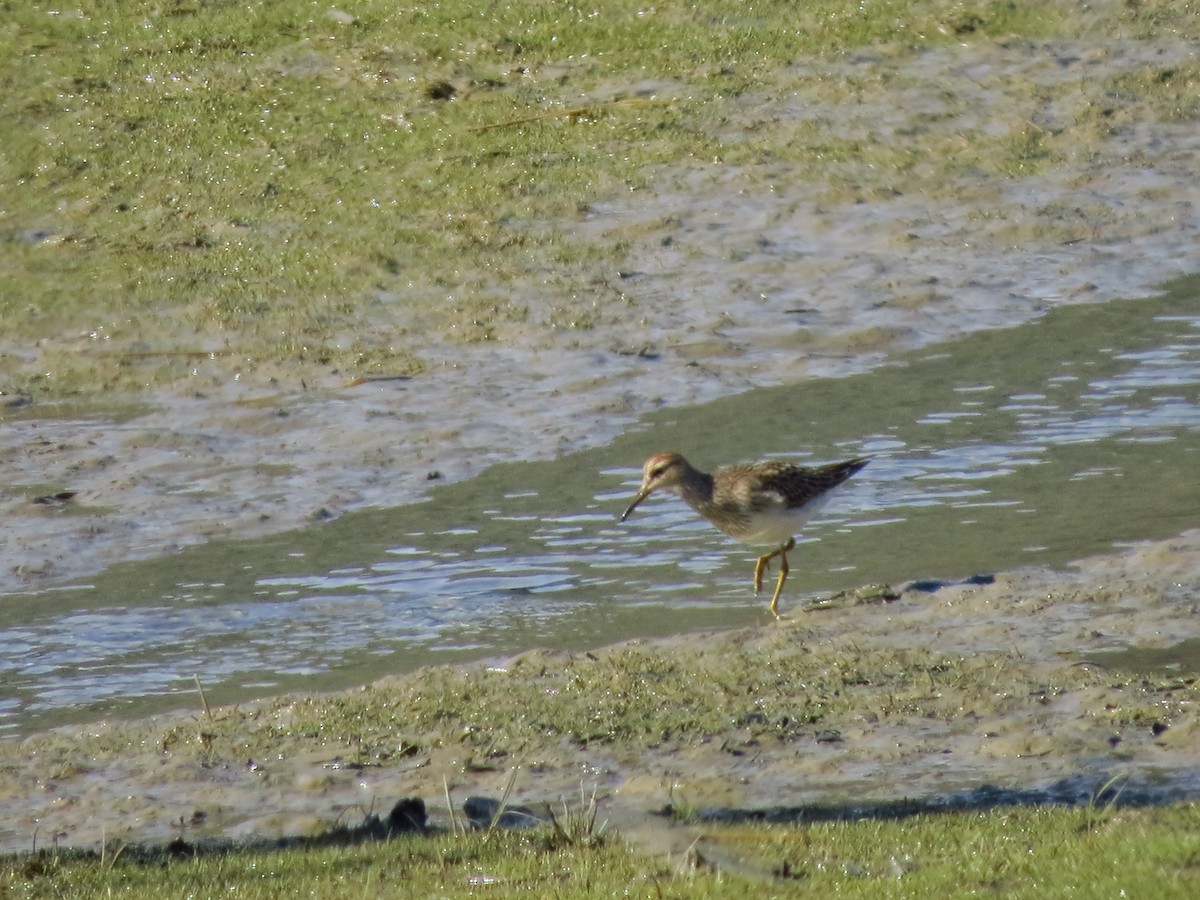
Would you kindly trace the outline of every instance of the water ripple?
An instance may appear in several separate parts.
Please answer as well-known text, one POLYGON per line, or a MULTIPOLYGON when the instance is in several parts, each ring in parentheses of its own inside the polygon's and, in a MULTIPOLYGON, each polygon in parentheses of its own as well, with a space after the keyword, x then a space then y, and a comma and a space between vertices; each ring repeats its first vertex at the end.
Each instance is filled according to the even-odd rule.
MULTIPOLYGON (((325 674, 364 657, 391 658, 408 650, 488 652, 510 634, 525 642, 584 612, 669 606, 679 614, 722 606, 747 616, 763 604, 748 595, 750 550, 722 536, 673 498, 651 497, 626 524, 614 520, 640 482, 639 467, 598 467, 579 476, 590 491, 574 509, 563 509, 554 493, 531 485, 489 497, 487 508, 460 508, 460 520, 426 525, 427 512, 397 513, 397 541, 362 559, 350 543, 339 556, 314 543, 287 547, 249 584, 233 570, 209 581, 190 574, 141 605, 99 604, 91 587, 53 591, 54 603, 28 604, 37 614, 0 628, 0 730, 42 711, 92 707, 130 698, 180 695, 194 689, 194 672, 211 682, 232 681, 269 689, 285 678, 325 674)), ((1109 441, 1153 447, 1196 437, 1200 423, 1200 316, 1167 315, 1152 320, 1162 336, 1154 346, 1123 346, 1109 333, 1091 354, 1061 359, 1036 386, 1027 383, 1019 353, 1012 362, 1013 387, 1000 377, 982 381, 965 369, 953 385, 933 384, 927 396, 913 396, 910 422, 842 443, 839 451, 875 457, 798 539, 808 578, 853 581, 863 548, 893 543, 916 516, 929 534, 944 520, 948 535, 971 525, 998 530, 1015 515, 1056 509, 1056 491, 1075 484, 1093 485, 1100 496, 1131 474, 1128 466, 1110 459, 1109 441), (1097 457, 1074 467, 1049 488, 1029 479, 1063 453, 1097 447, 1097 457)), ((1054 544, 1062 519, 1023 515, 1020 549, 1034 554, 1054 544)))

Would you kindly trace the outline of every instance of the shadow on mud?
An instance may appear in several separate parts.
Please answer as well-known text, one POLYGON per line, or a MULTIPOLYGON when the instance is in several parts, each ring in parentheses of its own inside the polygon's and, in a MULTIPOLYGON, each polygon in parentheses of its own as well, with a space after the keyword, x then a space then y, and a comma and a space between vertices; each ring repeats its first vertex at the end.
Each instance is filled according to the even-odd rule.
POLYGON ((916 816, 958 812, 983 812, 1005 807, 1030 806, 1087 806, 1102 808, 1158 806, 1200 798, 1200 775, 1199 771, 1183 778, 1175 775, 1168 779, 1134 779, 1121 776, 1088 774, 1066 777, 1040 789, 1004 788, 993 785, 984 785, 957 793, 926 799, 905 799, 875 802, 814 804, 747 809, 728 807, 706 807, 694 809, 680 809, 667 805, 658 814, 682 823, 740 824, 751 823, 802 825, 829 822, 868 820, 900 820, 916 816))
MULTIPOLYGON (((918 816, 962 812, 983 812, 1006 807, 1033 806, 1068 806, 1101 809, 1159 806, 1200 798, 1200 770, 1190 776, 1159 779, 1090 774, 1067 777, 1040 789, 1004 788, 989 784, 941 797, 858 803, 828 803, 748 809, 728 807, 682 808, 667 805, 653 813, 675 824, 739 825, 756 823, 800 826, 821 823, 867 820, 894 821, 918 816)), ((181 837, 164 844, 128 844, 115 849, 116 854, 133 863, 150 864, 166 860, 232 854, 342 847, 390 840, 403 835, 442 837, 461 830, 520 829, 543 826, 553 835, 565 834, 547 805, 515 806, 492 798, 473 796, 462 805, 462 817, 450 828, 429 823, 421 798, 402 798, 386 817, 369 813, 358 826, 338 826, 318 835, 237 841, 220 839, 188 841, 181 837)), ((44 848, 8 856, 26 869, 36 869, 66 861, 115 859, 113 847, 102 850, 44 848)))

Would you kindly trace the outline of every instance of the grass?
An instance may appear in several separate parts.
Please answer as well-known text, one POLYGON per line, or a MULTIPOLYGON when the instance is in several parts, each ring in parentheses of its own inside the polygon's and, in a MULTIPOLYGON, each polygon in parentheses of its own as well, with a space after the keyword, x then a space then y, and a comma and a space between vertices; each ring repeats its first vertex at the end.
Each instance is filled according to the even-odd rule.
MULTIPOLYGON (((932 734, 935 746, 963 734, 978 744, 981 722, 1004 722, 1005 753, 1021 757, 1094 752, 1117 733, 1126 739, 1111 752, 1114 759, 1137 742, 1153 738, 1180 747, 1194 735, 1200 684, 1193 679, 1118 675, 1070 660, 1035 664, 1016 651, 959 654, 854 643, 853 638, 812 640, 790 627, 751 641, 739 632, 709 637, 699 646, 627 644, 570 657, 525 653, 503 671, 479 666, 430 668, 347 692, 279 697, 254 704, 98 728, 81 746, 72 733, 51 732, 0 744, 0 770, 33 767, 42 778, 61 779, 139 754, 179 770, 244 771, 247 760, 341 758, 372 767, 408 769, 411 759, 434 759, 430 772, 493 772, 518 764, 532 769, 570 766, 593 752, 614 752, 652 767, 655 755, 704 745, 721 758, 789 752, 821 735, 863 727, 932 734), (1054 708, 1087 711, 1071 717, 1071 732, 1055 739, 1044 723, 1054 708)), ((905 754, 923 755, 923 740, 883 751, 846 745, 839 759, 875 764, 879 752, 896 762, 905 754)))
POLYGON ((1024 808, 918 816, 896 822, 870 821, 820 824, 806 828, 757 826, 725 829, 717 836, 721 847, 811 893, 834 892, 866 897, 983 895, 1055 897, 1072 896, 1187 896, 1200 882, 1200 841, 1193 832, 1200 810, 1190 804, 1165 808, 1110 811, 1101 825, 1092 824, 1087 810, 1057 807, 1024 808))
MULTIPOLYGON (((690 167, 714 166, 811 183, 816 202, 838 205, 919 191, 932 201, 1057 169, 1071 159, 1113 152, 1104 141, 1136 122, 1196 123, 1196 66, 1150 66, 1050 92, 1019 74, 997 84, 999 127, 973 127, 963 114, 979 104, 966 83, 944 87, 944 108, 882 140, 876 120, 853 112, 866 99, 901 96, 913 77, 900 65, 926 49, 958 43, 1200 39, 1200 21, 1185 0, 1136 0, 1083 14, 1070 2, 769 2, 750 5, 640 4, 411 4, 152 0, 85 0, 67 7, 0 0, 0 391, 56 398, 274 376, 291 384, 361 374, 421 374, 431 342, 553 344, 637 313, 638 300, 612 283, 637 233, 587 237, 580 227, 596 204, 677 184, 690 167), (833 65, 866 48, 884 63, 830 76, 833 65), (813 113, 802 122, 770 106, 788 100, 813 113)), ((55 850, 0 859, 0 897, 213 895, 346 897, 431 895, 726 896, 755 892, 889 896, 954 894, 1192 896, 1200 869, 1197 806, 1029 808, 797 826, 704 825, 687 856, 647 857, 606 829, 594 794, 537 832, 453 833, 301 850, 250 846, 179 859, 162 850, 112 847, 99 854, 55 850)), ((1059 697, 1105 697, 1088 706, 1092 729, 1144 729, 1170 720, 1166 740, 1194 732, 1196 684, 1114 679, 1082 667, 1030 668, 1017 652, 960 657, 922 648, 871 651, 797 645, 699 656, 631 646, 542 667, 535 653, 507 672, 440 669, 354 694, 294 698, 206 715, 202 724, 154 723, 105 730, 87 744, 50 733, 0 751, 34 756, 50 778, 69 778, 103 758, 146 746, 211 767, 326 747, 351 747, 374 765, 451 747, 465 768, 504 765, 563 745, 641 752, 721 738, 733 748, 776 746, 865 714, 891 725, 1000 714, 1059 697)), ((1074 236, 1071 212, 1046 207, 1032 226, 1074 236)))
MULTIPOLYGON (((365 783, 396 785, 400 772, 423 794, 443 793, 450 818, 427 834, 374 841, 321 836, 243 845, 128 846, 112 841, 99 853, 55 849, 0 858, 0 897, 213 895, 224 891, 252 897, 309 894, 332 897, 437 895, 648 896, 839 893, 867 897, 987 894, 1048 897, 1116 895, 1190 896, 1200 875, 1200 806, 1184 802, 1158 807, 1110 780, 1083 806, 1016 806, 940 812, 927 800, 868 803, 861 790, 802 806, 808 823, 778 816, 770 823, 715 821, 704 797, 706 778, 737 798, 734 770, 769 779, 777 766, 793 773, 801 755, 867 771, 980 752, 970 770, 985 778, 990 757, 1033 760, 1033 772, 1063 771, 1061 763, 1119 766, 1123 756, 1190 747, 1195 741, 1200 683, 1191 677, 1124 674, 1048 654, 1036 659, 1017 650, 959 654, 948 649, 896 648, 891 632, 843 634, 863 607, 849 606, 843 621, 836 606, 795 623, 692 640, 626 644, 576 655, 532 651, 506 665, 431 668, 344 693, 282 697, 240 707, 214 707, 198 692, 195 713, 46 733, 0 744, 0 770, 12 784, 52 785, 66 799, 111 771, 150 770, 165 799, 179 782, 201 798, 204 784, 241 785, 244 790, 320 791, 330 775, 315 761, 337 759, 362 768, 365 783), (542 779, 612 767, 626 777, 665 778, 661 815, 629 834, 607 827, 609 795, 584 785, 536 830, 465 829, 454 809, 482 771, 490 783, 507 771, 500 811, 532 772, 542 779), (675 848, 669 855, 635 843, 660 828, 675 848), (875 741, 852 737, 865 726, 875 741), (731 770, 712 760, 741 760, 731 770)), ((1024 600, 1030 615, 1062 598, 1039 595, 1024 600)))
POLYGON ((383 843, 370 843, 303 850, 234 850, 188 857, 173 856, 165 850, 130 850, 103 860, 98 854, 49 853, 9 859, 0 864, 0 889, 13 896, 97 896, 154 897, 182 895, 212 896, 214 891, 254 897, 311 896, 329 897, 470 895, 477 890, 506 893, 521 890, 586 892, 597 880, 611 886, 617 880, 639 881, 645 870, 639 857, 618 846, 586 848, 558 847, 550 831, 402 837, 383 843))
MULTIPOLYGON (((101 778, 109 765, 152 768, 169 794, 173 780, 257 780, 295 776, 246 774, 248 761, 342 759, 364 767, 370 781, 408 770, 424 793, 442 792, 452 810, 479 772, 508 773, 500 810, 526 773, 574 772, 612 757, 626 773, 678 772, 664 782, 663 815, 629 835, 607 827, 606 795, 585 785, 539 828, 515 833, 496 828, 465 830, 457 813, 424 836, 399 836, 386 842, 310 837, 245 845, 194 843, 202 852, 111 843, 96 854, 54 849, 0 858, 0 897, 213 895, 452 896, 532 894, 538 896, 735 896, 749 891, 780 896, 820 893, 873 897, 984 894, 1049 897, 1115 895, 1190 896, 1200 875, 1200 808, 1194 803, 1144 807, 1110 781, 1084 806, 1016 806, 938 813, 926 802, 865 804, 860 793, 804 806, 809 822, 721 823, 691 800, 695 779, 711 779, 702 752, 764 767, 793 765, 797 754, 827 753, 836 766, 907 765, 965 734, 969 746, 981 744, 981 729, 997 729, 1000 755, 1037 760, 1037 771, 1055 771, 1055 757, 1120 760, 1128 747, 1186 747, 1194 740, 1199 683, 1189 678, 1121 674, 1054 658, 1038 661, 1013 650, 960 655, 944 650, 895 648, 886 638, 818 637, 800 623, 761 631, 712 635, 701 641, 627 644, 577 655, 529 652, 501 669, 478 666, 429 668, 350 692, 277 698, 242 707, 213 708, 198 694, 195 714, 89 728, 83 741, 75 731, 51 732, 0 744, 0 770, 78 792, 81 779, 101 778), (839 739, 865 723, 871 733, 909 736, 874 750, 856 738, 839 739), (673 853, 652 852, 637 844, 649 828, 666 830, 673 853)), ((835 629, 836 609, 811 624, 825 632, 835 629)))
POLYGON ((1183 711, 1200 693, 1200 685, 1140 679, 1115 680, 1109 673, 1066 663, 1051 670, 1030 666, 1015 653, 983 653, 967 658, 923 650, 864 649, 852 646, 788 646, 786 638, 766 650, 714 643, 704 655, 667 647, 620 647, 543 666, 535 652, 503 672, 472 667, 427 669, 415 676, 349 693, 286 698, 202 723, 210 741, 201 746, 191 724, 172 725, 155 738, 174 752, 216 753, 230 765, 249 757, 264 758, 295 745, 342 746, 352 739, 373 755, 394 744, 398 733, 412 746, 462 748, 470 765, 489 766, 494 759, 509 760, 560 745, 650 750, 735 734, 741 743, 784 746, 820 727, 839 727, 864 715, 889 723, 941 722, 952 728, 965 716, 1005 716, 1030 705, 1106 689, 1118 692, 1121 700, 1091 717, 1100 729, 1147 728, 1170 713, 1164 702, 1183 711))
POLYGON ((651 857, 617 839, 594 842, 566 840, 552 826, 531 831, 403 836, 386 841, 288 850, 244 848, 187 856, 143 847, 108 853, 47 852, 0 858, 0 895, 7 897, 136 897, 237 895, 241 897, 316 896, 332 898, 437 896, 705 897, 847 895, 857 897, 956 896, 975 894, 1022 897, 1131 896, 1192 897, 1200 881, 1200 806, 1180 803, 1169 807, 1109 809, 1098 822, 1092 809, 1042 807, 918 816, 898 821, 863 820, 805 826, 712 826, 697 837, 686 854, 651 857))
MULTIPOLYGON (((632 300, 608 284, 628 249, 623 241, 581 237, 575 229, 593 203, 654 187, 656 175, 679 165, 785 162, 833 198, 897 189, 913 179, 932 188, 972 161, 1005 178, 1029 175, 1062 159, 1073 136, 1056 142, 1018 116, 1009 135, 929 132, 891 141, 775 118, 760 129, 739 106, 739 97, 877 95, 892 84, 796 72, 797 60, 832 60, 863 46, 885 46, 897 54, 952 41, 1167 32, 1185 40, 1197 31, 1184 3, 1131 4, 1082 21, 1067 3, 978 2, 754 4, 753 8, 607 2, 586 8, 551 3, 406 5, 364 1, 346 12, 306 0, 273 3, 86 0, 69 8, 0 2, 0 120, 6 137, 0 150, 0 388, 55 397, 179 384, 202 385, 238 376, 289 380, 370 373, 420 374, 429 342, 556 341, 628 314, 632 300)), ((1194 119, 1194 73, 1180 68, 1136 76, 1113 95, 1117 106, 1194 119)))

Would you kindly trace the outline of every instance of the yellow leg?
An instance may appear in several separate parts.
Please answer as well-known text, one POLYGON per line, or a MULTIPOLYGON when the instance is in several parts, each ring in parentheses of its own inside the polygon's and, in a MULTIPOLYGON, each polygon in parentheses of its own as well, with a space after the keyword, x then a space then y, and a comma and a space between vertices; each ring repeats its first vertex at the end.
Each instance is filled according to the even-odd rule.
POLYGON ((786 552, 794 548, 795 545, 794 538, 790 538, 788 543, 774 553, 780 556, 780 571, 776 585, 769 608, 771 613, 775 618, 780 618, 777 609, 779 599, 787 576, 789 571, 789 567, 786 552))
POLYGON ((757 560, 754 572, 754 576, 755 594, 761 593, 763 577, 764 572, 769 568, 769 560, 779 552, 775 551, 761 556, 757 560))
MULTIPOLYGON (((769 569, 769 563, 771 559, 777 556, 782 556, 786 550, 790 550, 794 545, 794 539, 789 539, 789 543, 767 554, 760 556, 757 561, 754 572, 754 582, 756 594, 761 592, 764 573, 769 569)), ((783 564, 786 570, 786 557, 783 564)))

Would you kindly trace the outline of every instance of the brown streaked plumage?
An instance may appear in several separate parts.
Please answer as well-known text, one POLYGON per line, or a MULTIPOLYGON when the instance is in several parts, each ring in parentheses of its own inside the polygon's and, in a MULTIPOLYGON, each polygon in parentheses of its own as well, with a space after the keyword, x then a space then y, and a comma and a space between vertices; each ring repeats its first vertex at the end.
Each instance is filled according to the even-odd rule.
POLYGON ((650 457, 644 465, 642 486, 620 518, 623 522, 643 500, 656 490, 662 489, 676 494, 713 525, 734 538, 751 545, 774 545, 776 549, 759 557, 754 570, 755 592, 761 592, 763 576, 774 556, 780 557, 780 571, 769 609, 778 618, 778 601, 789 570, 786 553, 795 547, 794 534, 823 503, 831 491, 867 465, 869 458, 858 458, 816 467, 809 467, 775 461, 733 465, 716 470, 711 474, 698 471, 678 452, 663 452, 650 457))

